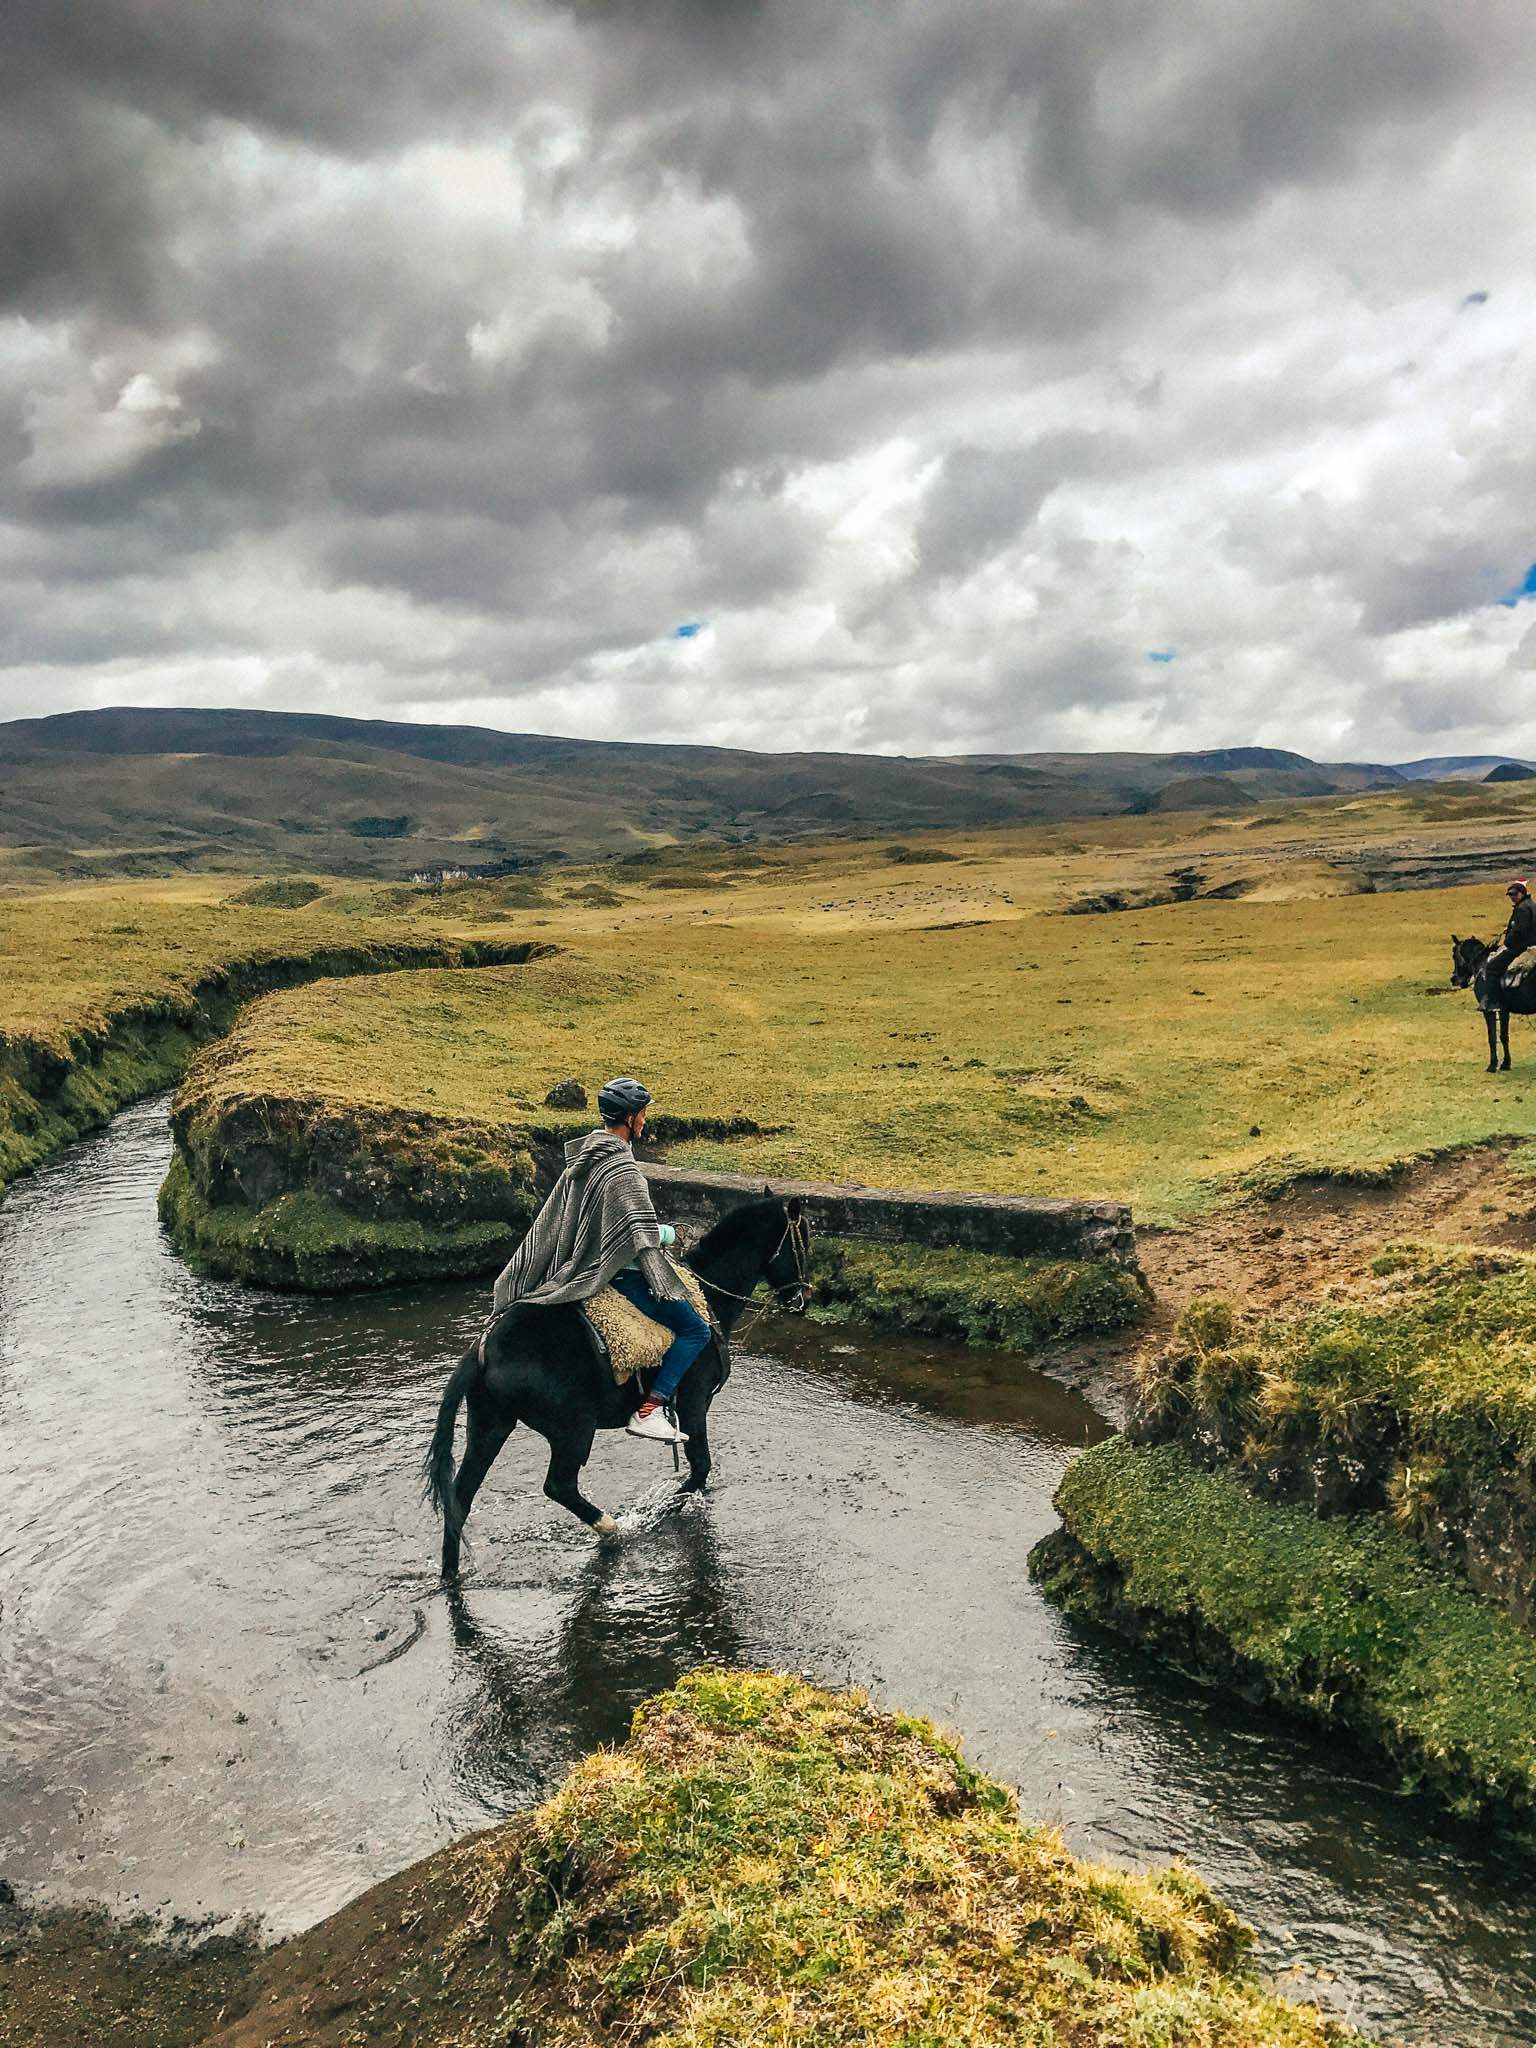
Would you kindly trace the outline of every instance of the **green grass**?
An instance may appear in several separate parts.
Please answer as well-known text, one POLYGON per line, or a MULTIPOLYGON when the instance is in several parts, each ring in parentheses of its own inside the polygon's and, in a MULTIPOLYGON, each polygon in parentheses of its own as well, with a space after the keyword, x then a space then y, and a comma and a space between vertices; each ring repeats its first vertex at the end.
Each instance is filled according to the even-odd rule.
POLYGON ((816 1317, 828 1321, 855 1320, 879 1329, 930 1334, 966 1342, 1026 1350, 1057 1339, 1122 1329, 1143 1317, 1149 1298, 1138 1275, 1093 1262, 1062 1259, 1000 1257, 958 1250, 879 1246, 816 1240, 813 1245, 816 1317))
POLYGON ((1188 1410, 1242 1429, 1257 1459, 1286 1438, 1359 1444, 1390 1429, 1407 1447, 1501 1468, 1536 1463, 1536 1264, 1524 1257, 1396 1245, 1379 1257, 1375 1269, 1389 1284, 1376 1300, 1323 1304, 1301 1314, 1240 1323, 1221 1302, 1201 1301, 1184 1313, 1165 1352, 1141 1363, 1141 1397, 1151 1417, 1188 1410))
POLYGON ((877 846, 842 844, 739 854, 728 895, 714 889, 721 850, 658 851, 657 862, 564 875, 558 900, 530 906, 526 879, 471 883, 441 892, 338 882, 321 900, 292 909, 222 900, 209 880, 0 897, 0 1047, 19 1039, 65 1056, 133 1006, 184 1007, 201 976, 316 947, 478 934, 548 939, 565 949, 561 975, 538 984, 465 978, 462 986, 359 988, 273 1003, 264 1044, 249 1039, 240 1087, 276 1094, 318 1081, 338 1103, 426 1108, 484 1123, 539 1105, 553 1080, 638 1070, 699 1135, 676 1141, 676 1163, 900 1185, 1130 1199, 1141 1222, 1174 1222, 1305 1173, 1379 1177, 1407 1158, 1500 1133, 1536 1135, 1536 1092, 1523 1074, 1485 1076, 1471 1000, 1444 993, 1449 932, 1488 926, 1497 907, 1483 890, 1352 896, 1306 894, 1339 885, 1313 857, 1256 862, 1247 825, 1216 821, 1198 846, 1169 820, 1095 820, 1089 844, 1046 831, 946 835, 952 862, 910 865, 877 846), (1188 902, 1101 918, 1061 917, 1062 906, 1110 878, 1132 887, 1196 858, 1214 883, 1246 874, 1255 886, 1242 900, 1188 902), (659 892, 643 886, 657 867, 691 886, 659 892), (770 1134, 728 1140, 702 1132, 753 1125, 770 1134))
POLYGON ((638 1711, 629 1743, 586 1760, 528 1827, 497 1830, 451 1853, 436 1883, 474 1901, 451 1946, 467 1972, 488 1944, 512 1963, 502 2039, 556 2048, 614 2034, 671 2048, 1051 2048, 1341 2048, 1360 2038, 1264 1991, 1243 1967, 1250 1935, 1186 1867, 1136 1874, 1082 1863, 1051 1832, 1021 1825, 1010 1793, 979 1774, 927 1722, 877 1713, 859 1693, 832 1695, 791 1677, 701 1669, 638 1711))
POLYGON ((372 891, 346 890, 319 898, 286 882, 254 903, 225 898, 207 881, 0 898, 0 1188, 127 1102, 178 1080, 197 1045, 229 1024, 243 1000, 275 984, 328 975, 367 975, 401 963, 483 957, 493 947, 504 955, 518 944, 517 934, 498 921, 380 915, 371 908, 372 891))
POLYGON ((1176 1445, 1142 1447, 1118 1437, 1087 1451, 1067 1472, 1056 1495, 1065 1528, 1038 1545, 1030 1564, 1046 1592, 1075 1614, 1107 1622, 1182 1663, 1330 1726, 1345 1728, 1397 1768, 1405 1785, 1419 1787, 1462 1813, 1491 1813, 1529 1831, 1536 1816, 1536 1642, 1512 1620, 1427 1563, 1385 1516, 1321 1521, 1305 1510, 1256 1500, 1228 1473, 1203 1471, 1176 1445))

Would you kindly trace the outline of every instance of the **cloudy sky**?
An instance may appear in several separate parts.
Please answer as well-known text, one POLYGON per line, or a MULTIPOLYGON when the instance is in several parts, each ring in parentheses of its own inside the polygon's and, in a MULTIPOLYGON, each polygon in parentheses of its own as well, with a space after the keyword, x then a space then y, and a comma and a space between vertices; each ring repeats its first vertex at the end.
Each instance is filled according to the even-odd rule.
POLYGON ((107 703, 255 705, 596 735, 911 752, 1263 742, 1336 758, 1395 758, 1493 746, 1536 754, 1536 348, 1532 37, 1526 0, 816 0, 6 0, 0 15, 0 718, 107 703))

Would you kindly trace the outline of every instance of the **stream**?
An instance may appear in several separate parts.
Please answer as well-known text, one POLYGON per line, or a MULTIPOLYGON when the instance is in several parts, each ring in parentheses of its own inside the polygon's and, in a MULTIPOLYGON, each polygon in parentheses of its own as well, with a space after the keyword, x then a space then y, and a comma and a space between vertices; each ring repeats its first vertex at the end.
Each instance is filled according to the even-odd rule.
POLYGON ((12 1191, 0 1211, 0 1876, 51 1895, 187 1917, 258 1914, 275 1934, 307 1925, 404 1863, 541 1797, 592 1746, 622 1739, 632 1705, 701 1660, 792 1669, 934 1718, 961 1736, 974 1763, 1018 1786, 1023 1813, 1059 1823, 1075 1850, 1137 1864, 1182 1854, 1261 1932, 1264 1966, 1367 2031, 1424 2048, 1527 2048, 1536 2032, 1536 1921, 1527 1862, 1387 1790, 1345 1751, 1210 1695, 1065 1622, 1029 1584, 1026 1551, 1055 1522, 1050 1495, 1067 1461, 1109 1428, 1086 1401, 1005 1356, 766 1319, 746 1338, 715 1414, 713 1495, 679 1505, 667 1452, 618 1435, 600 1438, 584 1490, 620 1516, 625 1542, 610 1555, 542 1496, 543 1444, 517 1430, 478 1499, 462 1596, 450 1601, 435 1581, 436 1529, 420 1499, 419 1465, 446 1372, 479 1323, 484 1284, 323 1299, 275 1296, 191 1275, 161 1241, 154 1204, 171 1150, 162 1102, 141 1104, 12 1191))

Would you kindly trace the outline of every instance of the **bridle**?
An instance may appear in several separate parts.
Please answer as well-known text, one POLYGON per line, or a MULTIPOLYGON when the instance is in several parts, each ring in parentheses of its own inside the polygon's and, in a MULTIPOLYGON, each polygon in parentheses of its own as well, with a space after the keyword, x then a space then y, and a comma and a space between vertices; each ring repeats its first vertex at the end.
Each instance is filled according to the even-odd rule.
POLYGON ((786 1245, 790 1247, 795 1267, 795 1279, 773 1285, 766 1299, 759 1300, 755 1287, 750 1294, 742 1294, 711 1281, 704 1283, 710 1291, 743 1304, 755 1311, 738 1327, 738 1334, 746 1334, 764 1314, 780 1310, 792 1313, 802 1313, 813 1290, 810 1265, 810 1224, 803 1212, 797 1217, 791 1216, 786 1206, 784 1231, 765 1264, 769 1268, 778 1260, 786 1245))

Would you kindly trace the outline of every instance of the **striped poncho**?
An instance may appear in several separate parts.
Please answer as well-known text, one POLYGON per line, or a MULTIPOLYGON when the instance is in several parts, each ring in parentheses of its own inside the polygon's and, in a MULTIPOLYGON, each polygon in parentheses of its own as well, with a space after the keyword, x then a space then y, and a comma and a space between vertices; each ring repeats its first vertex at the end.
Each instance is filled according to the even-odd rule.
POLYGON ((522 1301, 545 1307, 583 1302, 609 1283, 622 1268, 637 1262, 650 1291, 659 1298, 683 1299, 682 1288, 661 1252, 659 1226, 646 1182, 628 1143, 603 1129, 566 1144, 566 1166, 524 1239, 494 1284, 493 1307, 497 1312, 522 1301))

